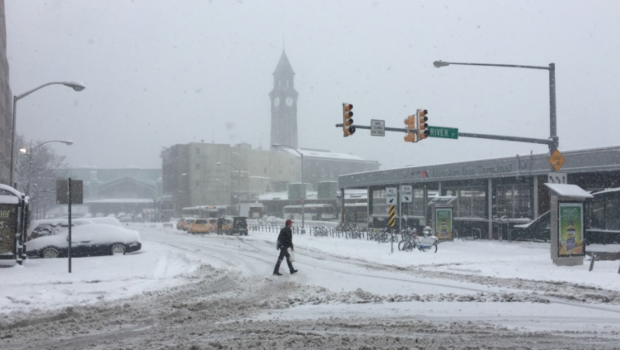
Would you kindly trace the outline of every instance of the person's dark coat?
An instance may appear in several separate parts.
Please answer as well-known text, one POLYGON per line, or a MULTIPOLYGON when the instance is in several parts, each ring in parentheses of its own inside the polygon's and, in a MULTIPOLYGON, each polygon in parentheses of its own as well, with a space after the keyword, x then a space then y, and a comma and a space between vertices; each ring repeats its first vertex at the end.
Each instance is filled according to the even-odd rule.
POLYGON ((292 240, 292 233, 291 228, 287 226, 287 227, 282 228, 279 234, 277 248, 280 249, 287 249, 289 248, 294 249, 293 243, 292 240))

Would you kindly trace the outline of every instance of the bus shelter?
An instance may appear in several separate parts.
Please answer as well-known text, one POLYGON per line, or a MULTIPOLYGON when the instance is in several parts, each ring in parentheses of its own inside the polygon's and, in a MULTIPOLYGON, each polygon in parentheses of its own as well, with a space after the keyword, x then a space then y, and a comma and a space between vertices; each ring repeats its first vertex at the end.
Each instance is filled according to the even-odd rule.
POLYGON ((26 195, 7 185, 0 184, 0 266, 14 266, 16 263, 21 264, 22 260, 26 258, 26 245, 25 234, 26 230, 25 223, 27 220, 28 201, 26 195))

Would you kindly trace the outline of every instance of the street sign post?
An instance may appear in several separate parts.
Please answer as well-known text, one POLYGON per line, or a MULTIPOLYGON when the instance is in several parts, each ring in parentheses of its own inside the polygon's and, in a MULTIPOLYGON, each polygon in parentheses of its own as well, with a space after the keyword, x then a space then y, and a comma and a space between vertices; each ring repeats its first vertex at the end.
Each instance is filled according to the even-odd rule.
POLYGON ((391 205, 396 205, 397 203, 397 188, 395 187, 390 187, 386 188, 386 204, 391 205))
POLYGON ((548 174, 548 179, 547 183, 562 184, 567 184, 567 173, 551 172, 549 173, 548 174))
POLYGON ((458 128, 439 127, 433 126, 429 126, 428 129, 430 133, 429 136, 430 137, 440 138, 457 139, 459 135, 458 128))
POLYGON ((406 227, 407 223, 405 221, 405 225, 404 227, 402 221, 403 219, 403 208, 404 204, 402 203, 411 203, 412 201, 412 186, 410 185, 401 185, 400 188, 401 205, 400 206, 400 228, 406 227))
POLYGON ((556 172, 559 171, 565 162, 565 159, 560 152, 556 149, 553 153, 548 159, 552 166, 556 171, 556 172))
POLYGON ((385 136, 385 120, 378 120, 372 119, 371 122, 371 136, 385 136))
POLYGON ((402 185, 401 188, 401 203, 411 203, 412 201, 412 186, 410 185, 402 185))

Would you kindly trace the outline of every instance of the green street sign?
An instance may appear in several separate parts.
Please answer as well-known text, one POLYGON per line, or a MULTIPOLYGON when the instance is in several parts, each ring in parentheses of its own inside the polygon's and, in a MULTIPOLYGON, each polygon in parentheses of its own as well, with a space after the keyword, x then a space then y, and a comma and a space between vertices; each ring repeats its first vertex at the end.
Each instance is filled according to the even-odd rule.
POLYGON ((429 126, 427 129, 430 131, 429 137, 443 138, 454 139, 458 139, 458 128, 454 128, 440 127, 429 126))

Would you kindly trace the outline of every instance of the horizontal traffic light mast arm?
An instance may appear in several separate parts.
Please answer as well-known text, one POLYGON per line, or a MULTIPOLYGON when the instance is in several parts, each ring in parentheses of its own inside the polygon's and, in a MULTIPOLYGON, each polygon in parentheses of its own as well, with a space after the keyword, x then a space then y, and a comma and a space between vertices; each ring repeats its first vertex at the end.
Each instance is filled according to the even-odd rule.
MULTIPOLYGON (((549 139, 540 139, 519 137, 496 135, 468 133, 458 131, 458 137, 464 137, 486 139, 520 142, 542 144, 549 145, 553 145, 556 141, 549 139)), ((415 129, 384 127, 385 131, 392 131, 410 133, 415 133, 418 131, 415 129)), ((356 125, 356 129, 371 129, 371 126, 356 125)), ((336 127, 341 127, 344 125, 341 123, 336 125, 336 127)))
MULTIPOLYGON (((417 129, 398 128, 386 127, 383 129, 386 131, 392 131, 403 132, 408 133, 406 132, 413 133, 417 132, 417 129)), ((355 128, 358 129, 372 129, 371 126, 369 126, 355 125, 355 128)), ((343 127, 343 125, 342 123, 334 125, 337 127, 343 127)))
POLYGON ((458 137, 466 137, 475 138, 490 139, 508 141, 522 142, 529 143, 535 143, 539 144, 552 145, 554 144, 554 140, 548 139, 541 139, 518 137, 509 136, 493 135, 484 134, 466 133, 458 131, 458 137))

